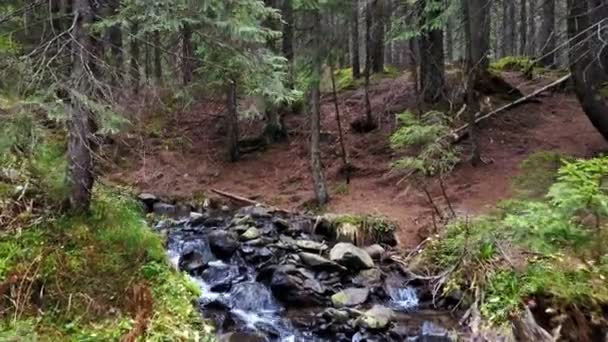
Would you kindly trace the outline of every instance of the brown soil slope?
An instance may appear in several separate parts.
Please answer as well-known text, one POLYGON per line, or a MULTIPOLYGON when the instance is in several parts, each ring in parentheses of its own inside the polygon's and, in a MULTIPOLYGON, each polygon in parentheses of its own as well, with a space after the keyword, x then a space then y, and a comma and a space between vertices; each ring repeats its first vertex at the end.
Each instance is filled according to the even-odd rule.
MULTIPOLYGON (((128 170, 111 174, 108 179, 133 185, 142 190, 170 197, 188 197, 208 192, 212 187, 254 198, 267 203, 290 209, 299 208, 313 197, 307 150, 307 123, 305 115, 291 115, 286 120, 290 133, 289 142, 274 145, 266 150, 246 155, 237 163, 226 163, 221 159, 222 134, 218 119, 222 106, 200 106, 181 114, 179 122, 165 133, 164 138, 179 138, 186 141, 180 148, 166 148, 153 139, 144 138, 130 155, 128 170)), ((392 152, 388 144, 388 138, 395 125, 394 113, 396 109, 410 108, 414 106, 412 86, 407 77, 384 79, 371 88, 373 112, 380 118, 379 129, 364 135, 351 133, 348 123, 363 115, 363 90, 348 91, 340 94, 340 99, 346 143, 351 162, 358 168, 350 185, 346 187, 340 167, 337 127, 331 98, 327 95, 323 104, 323 158, 332 199, 327 209, 331 211, 385 215, 400 225, 400 242, 405 246, 414 246, 429 231, 430 211, 423 196, 407 184, 396 185, 399 178, 389 172, 392 152)), ((606 143, 590 124, 573 94, 553 93, 539 98, 540 102, 526 104, 483 123, 480 139, 482 155, 494 162, 477 168, 462 163, 446 180, 447 192, 457 212, 464 215, 482 213, 502 199, 509 197, 512 178, 517 175, 520 162, 533 152, 544 150, 552 150, 579 156, 590 156, 608 148, 606 143)), ((513 73, 506 78, 525 93, 537 88, 548 80, 525 83, 513 73)), ((259 122, 244 121, 244 131, 259 129, 259 122)), ((439 197, 439 191, 433 191, 433 195, 439 197)))

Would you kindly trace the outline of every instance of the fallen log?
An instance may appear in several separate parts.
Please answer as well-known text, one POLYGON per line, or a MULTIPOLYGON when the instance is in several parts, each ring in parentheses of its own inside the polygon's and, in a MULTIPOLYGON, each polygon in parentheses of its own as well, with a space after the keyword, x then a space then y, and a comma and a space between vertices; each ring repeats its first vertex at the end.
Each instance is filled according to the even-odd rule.
MULTIPOLYGON (((572 74, 564 76, 548 85, 541 88, 535 91, 530 94, 520 98, 497 109, 484 115, 476 114, 475 124, 494 116, 507 110, 527 102, 531 99, 538 96, 542 93, 546 91, 562 84, 569 80, 572 74)), ((449 133, 446 138, 449 139, 452 144, 458 143, 467 137, 469 132, 468 133, 469 124, 465 124, 449 133)))
POLYGON ((265 206, 261 203, 242 196, 223 191, 216 189, 211 189, 212 192, 224 197, 231 199, 238 202, 242 202, 251 205, 260 205, 265 206))

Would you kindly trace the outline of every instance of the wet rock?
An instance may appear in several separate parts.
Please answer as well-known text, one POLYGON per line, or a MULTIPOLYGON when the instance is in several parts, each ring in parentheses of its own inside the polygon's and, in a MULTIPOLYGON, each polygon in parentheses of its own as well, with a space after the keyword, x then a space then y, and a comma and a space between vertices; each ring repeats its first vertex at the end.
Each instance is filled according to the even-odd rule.
POLYGON ((141 193, 138 197, 139 201, 143 203, 146 208, 147 213, 148 212, 152 212, 154 204, 160 201, 155 195, 148 193, 141 193))
POLYGON ((275 216, 272 220, 272 222, 276 228, 277 230, 281 231, 286 229, 289 228, 289 221, 286 220, 282 218, 276 217, 275 216))
POLYGON ((200 217, 193 219, 190 220, 190 225, 193 226, 215 227, 218 227, 223 225, 224 223, 224 219, 220 217, 210 217, 208 213, 203 213, 200 217))
POLYGON ((261 334, 253 332, 232 332, 230 333, 224 334, 219 337, 219 342, 266 342, 269 340, 261 334))
POLYGON ((443 328, 438 326, 431 322, 427 321, 423 323, 421 331, 417 341, 422 342, 452 342, 457 340, 451 337, 449 331, 443 328))
POLYGON ((344 307, 351 307, 356 306, 362 304, 367 301, 369 294, 369 290, 366 288, 349 288, 332 295, 331 299, 334 306, 339 308, 344 307))
POLYGON ((372 287, 377 287, 382 285, 382 271, 377 268, 370 268, 372 269, 361 270, 352 280, 353 284, 359 286, 371 288, 372 287))
POLYGON ((334 261, 348 268, 355 270, 364 269, 368 269, 374 267, 374 263, 372 259, 367 252, 357 247, 350 243, 346 243, 342 242, 337 244, 331 249, 330 254, 330 260, 334 261))
POLYGON ((247 206, 249 207, 244 207, 238 210, 237 214, 239 214, 245 216, 249 216, 253 218, 271 218, 272 216, 272 212, 270 209, 260 206, 247 206))
POLYGON ((315 305, 322 305, 326 303, 327 299, 324 295, 327 289, 313 277, 315 275, 303 269, 298 268, 293 265, 282 265, 277 267, 272 276, 270 283, 271 290, 278 299, 286 303, 308 306, 315 305))
POLYGON ((176 215, 178 210, 176 206, 170 204, 159 202, 155 202, 152 206, 152 210, 155 214, 163 216, 174 216, 176 215))
POLYGON ((259 312, 262 311, 271 312, 275 311, 277 312, 281 310, 281 306, 277 303, 272 294, 264 285, 256 282, 246 282, 233 285, 232 290, 230 292, 230 307, 233 309, 237 309, 245 311, 259 312))
POLYGON ((224 259, 229 259, 234 253, 238 248, 240 244, 238 240, 238 236, 234 233, 230 233, 225 231, 215 231, 208 234, 209 243, 211 251, 219 258, 224 259))
POLYGON ((261 236, 259 237, 245 242, 246 245, 255 246, 259 247, 266 246, 275 242, 275 240, 271 238, 263 236, 261 236))
POLYGON ((387 329, 393 318, 394 314, 392 310, 384 306, 380 305, 374 305, 371 309, 367 310, 357 321, 358 326, 367 329, 376 330, 387 329))
POLYGON ((233 284, 244 281, 247 273, 241 271, 238 266, 225 264, 221 262, 210 262, 205 270, 201 274, 201 278, 210 286, 210 290, 214 292, 224 292, 229 291, 233 284))
POLYGON ((312 233, 313 229, 313 224, 310 220, 306 219, 300 219, 298 220, 292 221, 289 227, 286 232, 288 234, 292 236, 296 236, 301 234, 303 233, 308 234, 312 233))
POLYGON ((254 227, 249 227, 245 232, 241 234, 240 238, 241 240, 246 241, 257 239, 261 234, 258 229, 254 227))
POLYGON ((304 250, 316 252, 321 252, 327 249, 328 248, 326 244, 309 240, 295 240, 295 242, 296 246, 304 250))
POLYGON ((381 246, 378 244, 373 244, 375 245, 368 246, 363 249, 369 254, 372 259, 380 259, 381 256, 385 253, 385 249, 381 246))
POLYGON ((302 252, 298 254, 303 264, 312 268, 316 270, 324 270, 330 272, 340 272, 347 271, 345 267, 335 262, 329 260, 319 255, 305 252, 302 252))
POLYGON ((243 225, 237 225, 231 228, 230 227, 230 231, 232 231, 240 235, 241 234, 247 231, 250 227, 251 226, 243 225))
POLYGON ((180 256, 178 263, 180 269, 185 271, 189 273, 200 271, 207 266, 208 263, 214 259, 208 255, 209 254, 198 250, 189 250, 180 256))

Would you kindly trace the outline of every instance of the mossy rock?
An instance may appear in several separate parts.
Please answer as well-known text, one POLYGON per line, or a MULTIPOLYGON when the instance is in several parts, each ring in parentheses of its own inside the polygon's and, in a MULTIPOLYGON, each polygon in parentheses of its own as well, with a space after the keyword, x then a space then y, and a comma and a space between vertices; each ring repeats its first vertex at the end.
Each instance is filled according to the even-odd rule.
POLYGON ((326 214, 324 217, 330 231, 334 238, 338 241, 345 242, 349 242, 357 246, 367 246, 379 243, 393 246, 396 245, 395 231, 397 230, 397 225, 383 217, 364 215, 358 215, 346 214, 342 215, 326 214))

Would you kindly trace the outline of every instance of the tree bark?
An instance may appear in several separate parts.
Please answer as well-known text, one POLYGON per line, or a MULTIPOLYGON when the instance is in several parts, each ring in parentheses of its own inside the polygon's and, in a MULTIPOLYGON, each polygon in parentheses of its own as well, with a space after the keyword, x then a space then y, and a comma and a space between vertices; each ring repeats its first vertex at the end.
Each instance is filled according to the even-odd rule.
POLYGON ((185 86, 191 83, 194 70, 194 62, 192 39, 192 29, 188 23, 184 23, 181 31, 182 39, 182 81, 185 86))
POLYGON ((131 83, 133 88, 134 94, 138 95, 140 88, 140 72, 139 67, 140 51, 140 47, 138 39, 139 24, 137 22, 133 22, 131 26, 131 36, 130 51, 131 55, 130 59, 130 63, 131 83))
MULTIPOLYGON (((79 96, 71 96, 71 119, 69 125, 68 160, 68 177, 69 193, 67 201, 69 209, 73 212, 78 213, 88 212, 90 206, 93 186, 95 178, 94 171, 94 134, 96 130, 93 115, 79 96)), ((77 19, 73 32, 74 42, 72 50, 74 56, 71 76, 72 82, 71 87, 84 96, 92 95, 90 80, 87 69, 91 68, 92 60, 91 53, 95 50, 93 38, 87 29, 93 22, 93 11, 88 0, 75 0, 73 6, 74 15, 77 19)))
POLYGON ((519 32, 520 36, 519 49, 519 56, 525 56, 527 52, 527 21, 528 23, 527 14, 527 0, 520 0, 520 21, 519 32))
POLYGON ((556 46, 555 17, 555 0, 542 0, 541 6, 542 16, 541 25, 539 31, 539 41, 541 45, 541 62, 545 67, 554 68, 556 62, 554 50, 556 46))
POLYGON ((384 9, 383 0, 371 0, 372 29, 371 65, 373 73, 382 73, 384 70, 384 39, 385 35, 384 16, 384 9))
MULTIPOLYGON (((430 104, 436 103, 442 99, 444 93, 445 79, 445 74, 443 38, 443 32, 441 28, 425 30, 421 34, 419 40, 420 66, 420 86, 422 98, 425 103, 430 104)), ((419 19, 422 24, 434 19, 441 14, 441 12, 427 13, 425 2, 421 2, 420 7, 418 11, 419 19)))
POLYGON ((282 14, 284 23, 283 24, 283 32, 282 49, 284 57, 291 63, 293 62, 294 54, 293 44, 294 40, 294 16, 292 0, 283 0, 282 14))
POLYGON ((596 28, 584 33, 585 30, 603 18, 592 17, 589 13, 590 5, 597 5, 594 0, 568 0, 568 33, 571 40, 569 52, 570 68, 574 78, 575 91, 586 115, 597 130, 608 140, 608 104, 606 98, 600 94, 600 88, 605 80, 605 73, 595 52, 605 46, 599 39, 596 28))
POLYGON ((321 113, 320 98, 320 81, 322 76, 323 52, 321 22, 320 10, 316 9, 312 11, 312 18, 311 22, 313 26, 312 38, 314 51, 312 67, 312 78, 311 87, 309 91, 309 101, 310 129, 311 134, 310 145, 310 155, 311 167, 315 196, 318 204, 323 205, 328 202, 329 197, 321 159, 320 142, 320 117, 321 113))
MULTIPOLYGON (((111 64, 114 69, 112 72, 112 77, 111 77, 113 86, 118 86, 123 77, 123 65, 124 61, 123 52, 123 45, 122 28, 118 25, 114 25, 108 29, 108 40, 111 58, 111 64)), ((110 15, 114 15, 117 13, 119 6, 119 0, 111 0, 110 3, 110 15)))
POLYGON ((454 61, 454 34, 453 32, 454 28, 453 21, 451 18, 447 18, 446 24, 445 35, 445 48, 446 52, 445 57, 446 62, 450 63, 454 61))
POLYGON ((161 38, 160 31, 157 30, 153 32, 154 57, 154 73, 156 82, 159 86, 163 84, 163 81, 162 74, 163 76, 162 65, 161 38))
POLYGON ((351 19, 351 38, 352 50, 351 59, 352 71, 352 75, 354 79, 359 79, 361 76, 360 66, 359 39, 359 0, 353 0, 351 19))
POLYGON ((537 39, 536 20, 537 0, 529 0, 528 23, 529 28, 528 41, 528 56, 536 56, 537 46, 537 39))
POLYGON ((487 70, 489 66, 489 60, 488 56, 490 49, 490 40, 491 18, 490 7, 491 9, 491 0, 468 0, 468 19, 469 23, 468 28, 468 35, 470 38, 470 62, 477 70, 487 70))
POLYGON ((227 153, 229 161, 234 162, 238 160, 240 156, 239 149, 239 128, 237 102, 237 86, 236 82, 232 80, 228 80, 226 87, 226 98, 227 120, 227 153))

